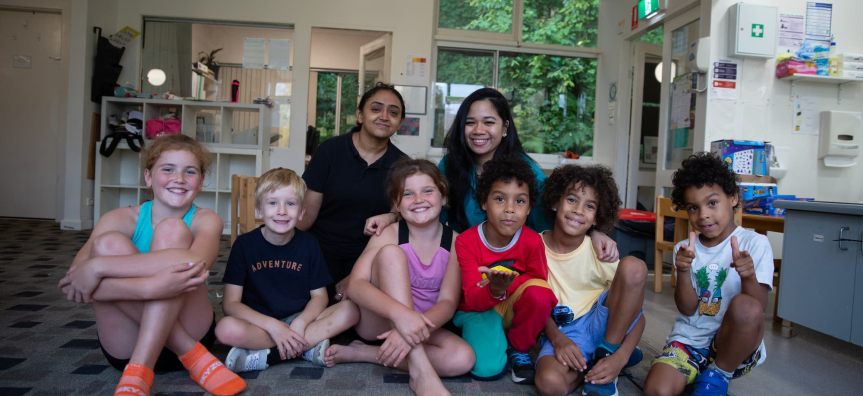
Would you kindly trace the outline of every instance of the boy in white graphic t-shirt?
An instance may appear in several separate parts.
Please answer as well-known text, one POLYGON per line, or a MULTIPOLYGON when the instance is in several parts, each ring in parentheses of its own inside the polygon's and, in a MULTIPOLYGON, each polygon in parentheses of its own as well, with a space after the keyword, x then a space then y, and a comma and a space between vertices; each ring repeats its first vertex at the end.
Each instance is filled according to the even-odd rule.
POLYGON ((672 201, 678 210, 687 210, 691 226, 701 234, 690 233, 689 241, 682 241, 675 246, 674 265, 679 279, 675 292, 675 301, 679 311, 666 346, 653 362, 645 383, 644 395, 680 395, 688 384, 694 384, 693 395, 727 395, 729 379, 740 377, 765 360, 766 353, 762 339, 764 331, 763 315, 767 302, 767 295, 771 288, 774 268, 772 250, 766 237, 733 224, 734 212, 739 209, 739 193, 736 174, 725 165, 719 157, 702 151, 690 157, 674 175, 672 201))

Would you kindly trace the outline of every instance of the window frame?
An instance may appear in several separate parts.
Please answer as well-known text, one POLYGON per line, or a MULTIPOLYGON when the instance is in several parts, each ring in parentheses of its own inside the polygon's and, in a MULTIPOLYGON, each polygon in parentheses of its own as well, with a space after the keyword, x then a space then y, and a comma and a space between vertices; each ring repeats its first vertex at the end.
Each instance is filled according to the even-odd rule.
MULTIPOLYGON (((461 40, 453 41, 436 39, 433 48, 431 64, 431 87, 436 86, 438 53, 442 49, 459 49, 489 51, 493 53, 494 67, 492 88, 497 89, 499 80, 499 61, 501 52, 568 57, 597 59, 597 73, 601 70, 601 52, 590 48, 572 47, 552 45, 532 46, 513 46, 461 40)), ((558 155, 552 154, 545 154, 527 153, 543 169, 549 170, 561 165, 558 155)), ((435 147, 431 145, 433 139, 436 119, 429 117, 432 127, 430 132, 431 136, 427 155, 431 158, 442 158, 444 154, 443 147, 435 147)), ((568 163, 591 164, 595 163, 593 156, 582 156, 576 160, 568 160, 568 163)), ((428 104, 428 114, 434 114, 435 109, 434 96, 434 89, 431 89, 431 99, 428 104)), ((599 75, 597 74, 597 83, 596 91, 599 92, 599 75)), ((596 128, 596 121, 594 121, 594 139, 596 128)))
POLYGON ((336 104, 333 137, 340 135, 341 127, 340 123, 342 94, 343 77, 346 75, 355 75, 359 76, 359 70, 324 68, 310 68, 309 71, 319 73, 328 73, 335 74, 337 78, 336 93, 336 104))

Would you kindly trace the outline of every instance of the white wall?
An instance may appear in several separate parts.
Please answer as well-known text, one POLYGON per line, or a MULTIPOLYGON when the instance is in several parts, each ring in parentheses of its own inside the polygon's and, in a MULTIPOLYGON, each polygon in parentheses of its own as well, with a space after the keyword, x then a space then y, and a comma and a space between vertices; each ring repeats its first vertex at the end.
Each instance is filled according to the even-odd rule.
POLYGON ((360 47, 380 37, 387 32, 377 31, 358 31, 327 29, 312 29, 311 52, 311 68, 358 70, 360 47))
MULTIPOLYGON (((251 27, 247 26, 214 25, 202 24, 192 24, 192 56, 195 61, 200 58, 199 52, 209 53, 212 49, 221 48, 223 49, 214 56, 219 63, 228 63, 243 64, 243 59, 244 38, 286 39, 293 40, 293 31, 289 29, 251 27)), ((265 55, 265 63, 268 63, 268 51, 265 55)))
MULTIPOLYGON (((778 182, 780 193, 814 198, 818 200, 845 202, 859 202, 863 201, 863 173, 863 163, 851 168, 827 168, 817 158, 818 136, 792 134, 792 109, 793 103, 790 99, 790 82, 775 78, 775 60, 746 59, 742 63, 741 99, 736 102, 711 100, 708 104, 706 145, 711 141, 730 138, 769 141, 778 146, 788 147, 788 157, 783 159, 789 169, 787 176, 778 182)), ((863 15, 863 2, 856 0, 834 0, 833 29, 840 52, 863 52, 863 37, 860 33, 860 20, 863 15)), ((858 84, 845 86, 842 93, 842 103, 837 103, 837 85, 798 83, 794 91, 795 95, 812 95, 820 98, 822 110, 863 111, 863 85, 858 84)), ((737 2, 733 0, 715 0, 712 9, 711 25, 712 37, 711 59, 726 58, 727 49, 728 7, 737 2)), ((758 4, 778 7, 780 13, 805 14, 806 0, 760 0, 758 4)))

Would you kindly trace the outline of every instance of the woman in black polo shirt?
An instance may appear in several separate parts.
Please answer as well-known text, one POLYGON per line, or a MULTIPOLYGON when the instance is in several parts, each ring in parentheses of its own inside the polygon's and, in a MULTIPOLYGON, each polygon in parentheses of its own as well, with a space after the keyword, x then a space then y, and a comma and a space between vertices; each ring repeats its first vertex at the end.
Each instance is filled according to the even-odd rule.
POLYGON ((323 142, 314 154, 303 175, 308 188, 305 197, 305 214, 297 226, 302 230, 308 230, 319 242, 330 273, 334 281, 328 288, 330 299, 341 300, 347 285, 347 279, 356 260, 364 249, 370 237, 363 232, 367 218, 392 211, 391 203, 384 193, 387 175, 393 163, 405 154, 388 140, 396 132, 404 118, 404 100, 392 85, 379 83, 362 96, 357 109, 357 125, 349 134, 333 137, 323 142))

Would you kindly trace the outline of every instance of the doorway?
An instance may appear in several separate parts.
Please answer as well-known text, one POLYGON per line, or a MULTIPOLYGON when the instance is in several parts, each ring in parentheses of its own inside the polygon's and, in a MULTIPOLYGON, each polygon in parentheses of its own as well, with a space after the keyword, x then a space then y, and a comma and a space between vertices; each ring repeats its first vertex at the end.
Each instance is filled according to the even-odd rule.
POLYGON ((61 50, 63 21, 60 13, 38 12, 0 9, 0 60, 0 84, 3 88, 3 93, 0 97, 0 118, 3 122, 0 132, 0 166, 5 172, 4 182, 8 192, 0 195, 0 216, 50 219, 54 220, 57 216, 58 161, 60 136, 60 118, 65 111, 61 95, 65 90, 58 89, 62 80, 61 50))
POLYGON ((635 41, 633 45, 632 61, 633 69, 631 76, 633 90, 631 107, 629 156, 625 207, 653 211, 655 192, 655 172, 657 159, 662 70, 662 45, 643 41, 635 41))

